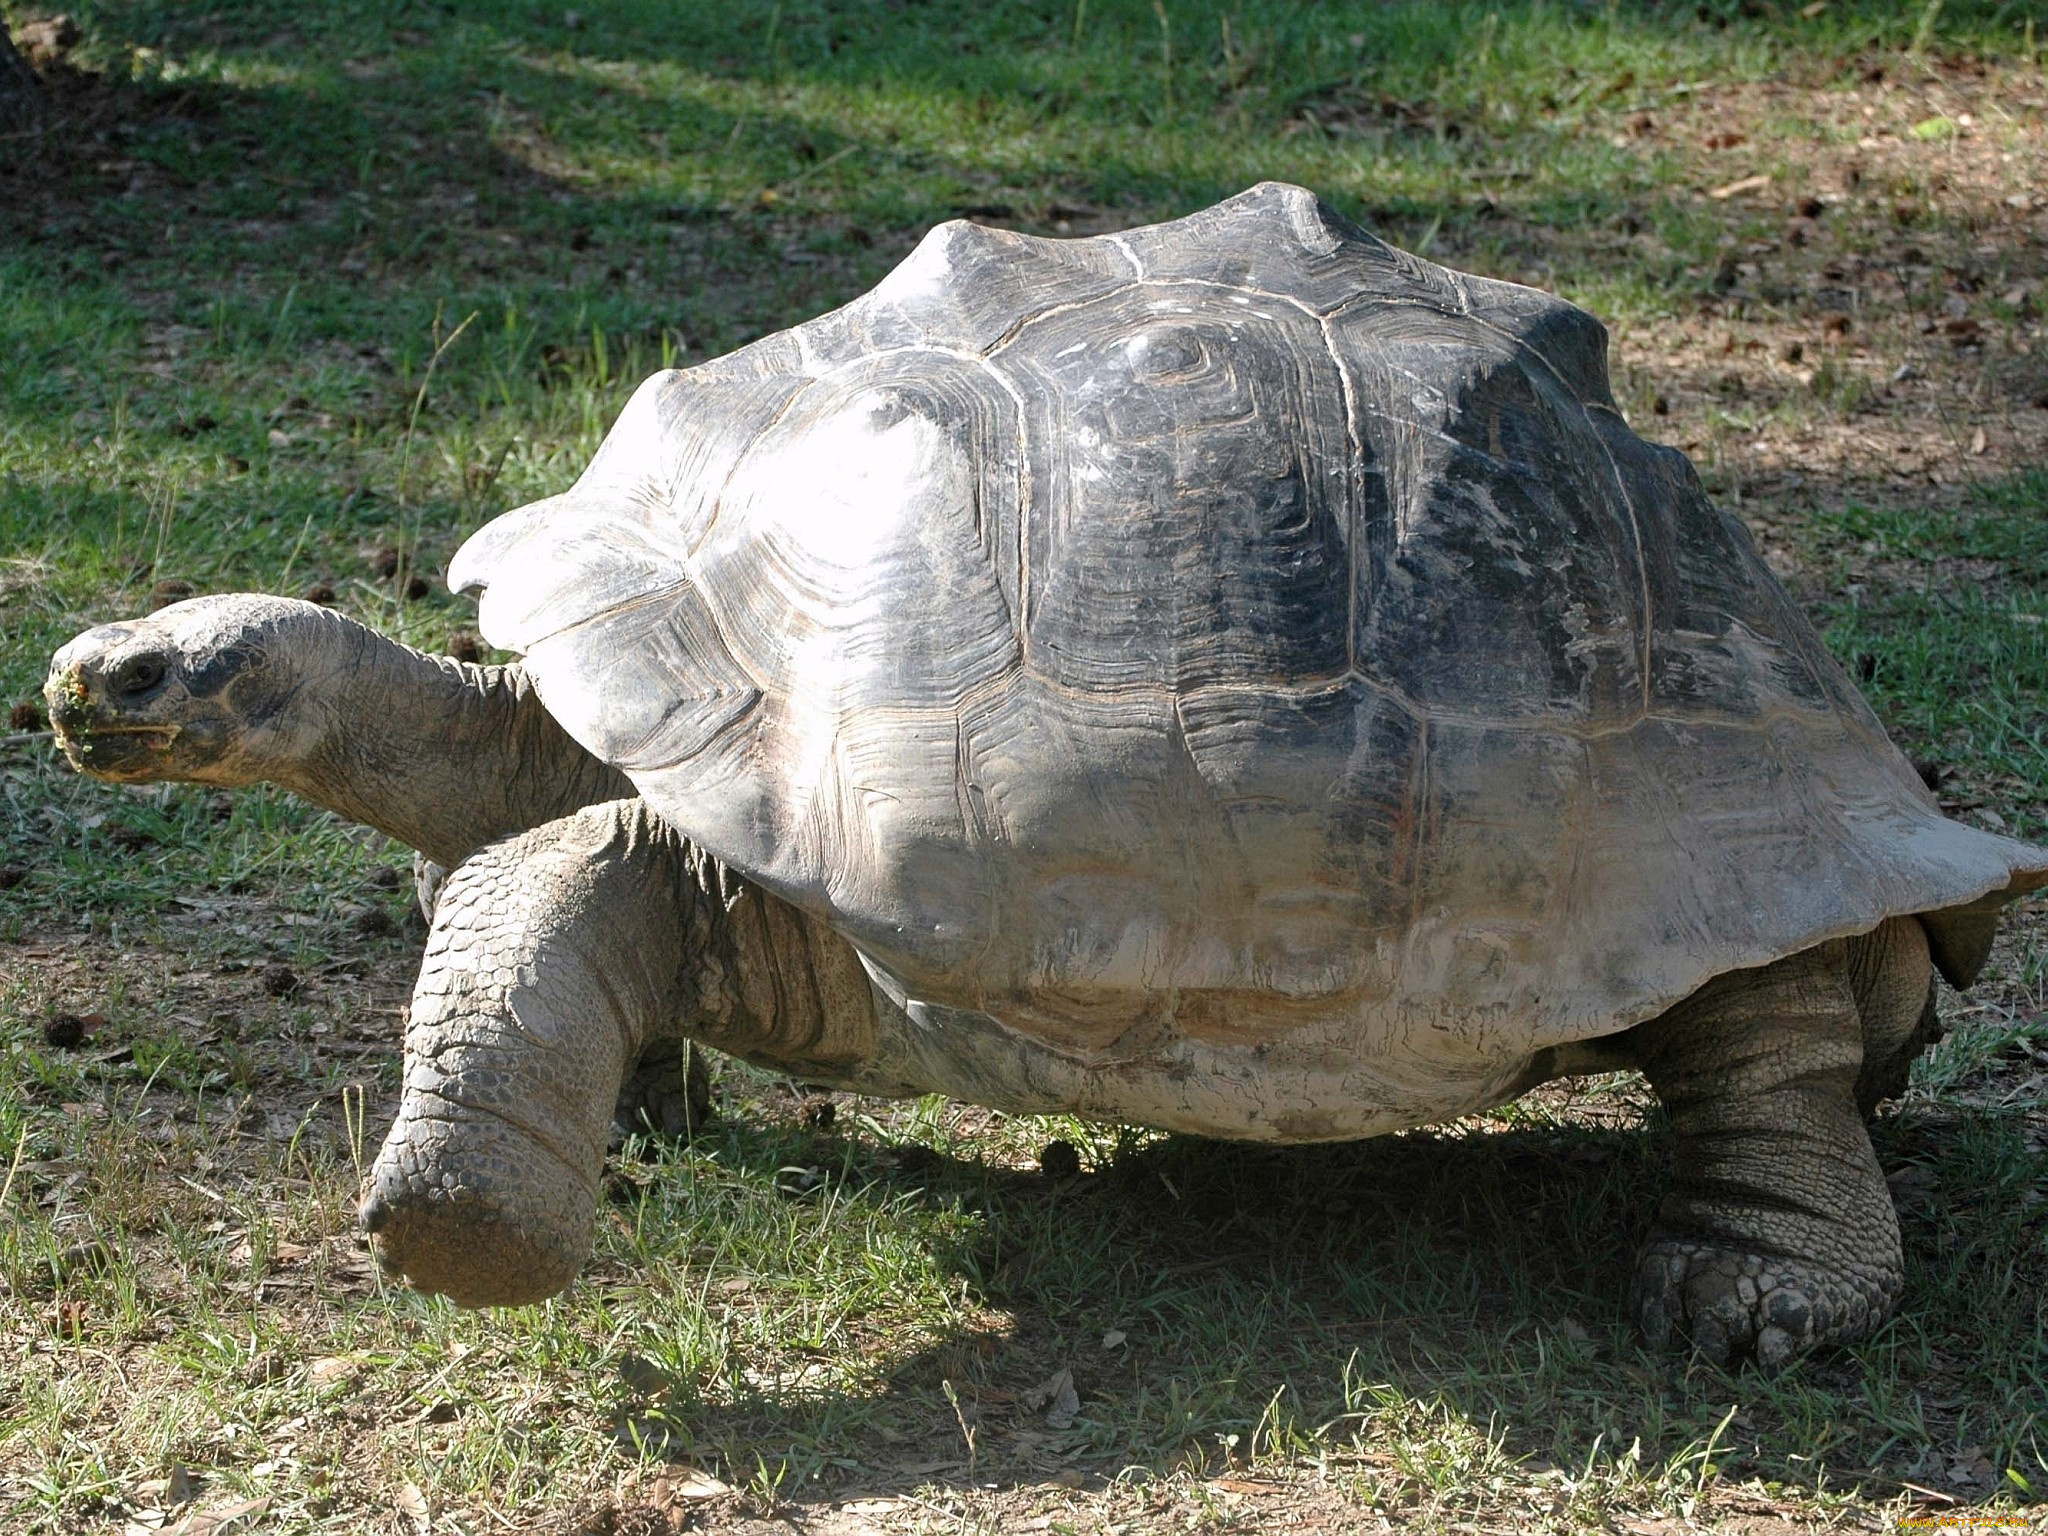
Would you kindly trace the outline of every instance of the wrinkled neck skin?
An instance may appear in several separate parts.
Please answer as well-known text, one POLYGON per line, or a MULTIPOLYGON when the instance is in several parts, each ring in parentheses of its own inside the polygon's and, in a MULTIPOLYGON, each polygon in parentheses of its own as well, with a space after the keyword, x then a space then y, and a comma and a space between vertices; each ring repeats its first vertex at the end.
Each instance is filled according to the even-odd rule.
POLYGON ((334 615, 333 672, 317 690, 308 678, 297 693, 318 716, 306 747, 267 775, 311 802, 379 830, 450 868, 487 843, 597 803, 636 795, 630 780, 574 742, 544 709, 527 675, 518 666, 481 666, 424 654, 334 615))

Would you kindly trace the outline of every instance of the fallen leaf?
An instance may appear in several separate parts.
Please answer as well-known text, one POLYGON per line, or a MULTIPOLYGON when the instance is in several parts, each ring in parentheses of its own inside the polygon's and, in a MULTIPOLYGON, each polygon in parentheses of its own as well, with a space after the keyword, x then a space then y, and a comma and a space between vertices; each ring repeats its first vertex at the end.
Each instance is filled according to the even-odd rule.
POLYGON ((778 1193, 791 1198, 800 1198, 810 1195, 826 1183, 828 1176, 823 1168, 808 1166, 787 1166, 776 1170, 775 1187, 778 1193))
POLYGON ((61 60, 82 39, 82 28, 68 15, 35 18, 18 25, 15 34, 15 42, 27 61, 39 69, 45 69, 61 60))
POLYGON ((1908 1164, 1887 1175, 1887 1180, 1894 1202, 1901 1208, 1913 1214, 1923 1214, 1936 1204, 1940 1191, 1940 1180, 1934 1173, 1922 1165, 1908 1164))
POLYGON ((309 1378, 315 1387, 324 1387, 345 1384, 353 1381, 360 1371, 359 1362, 350 1357, 320 1357, 311 1361, 308 1366, 309 1378))
POLYGON ((620 1380, 628 1391, 640 1396, 652 1396, 671 1386, 671 1376, 658 1365, 639 1355, 629 1353, 621 1359, 619 1372, 620 1380))
POLYGON ((1079 1401, 1071 1370, 1063 1367, 1050 1378, 1021 1394, 1021 1399, 1027 1408, 1044 1411, 1044 1421, 1049 1428, 1060 1430, 1070 1427, 1078 1413, 1079 1401))
POLYGON ((1980 1447, 1973 1446, 1965 1448, 1950 1460, 1947 1480, 1954 1486, 1989 1484, 1996 1480, 1995 1471, 1989 1459, 1982 1454, 1980 1447))
POLYGON ((425 1536, 430 1532, 432 1523, 431 1513, 426 1496, 416 1484, 408 1480, 401 1489, 395 1501, 397 1511, 410 1519, 418 1532, 425 1536))
POLYGON ((1101 1347, 1105 1350, 1112 1350, 1122 1347, 1127 1339, 1127 1331, 1120 1329, 1111 1329, 1104 1334, 1101 1341, 1101 1347))
POLYGON ((339 1249, 330 1251, 329 1263, 330 1273, 350 1283, 367 1284, 375 1274, 375 1263, 372 1255, 359 1249, 339 1249))
POLYGON ((1974 432, 1971 443, 1971 454, 1976 455, 1983 455, 1988 449, 1988 438, 1985 429, 1980 426, 1974 432))
POLYGON ((269 1495, 212 1510, 196 1511, 165 1531, 162 1536, 225 1536, 231 1527, 237 1530, 251 1529, 272 1502, 269 1495))
POLYGON ((732 1487, 707 1472, 689 1466, 675 1466, 669 1468, 654 1481, 653 1496, 657 1504, 666 1505, 678 1502, 701 1502, 723 1497, 733 1492, 732 1487))

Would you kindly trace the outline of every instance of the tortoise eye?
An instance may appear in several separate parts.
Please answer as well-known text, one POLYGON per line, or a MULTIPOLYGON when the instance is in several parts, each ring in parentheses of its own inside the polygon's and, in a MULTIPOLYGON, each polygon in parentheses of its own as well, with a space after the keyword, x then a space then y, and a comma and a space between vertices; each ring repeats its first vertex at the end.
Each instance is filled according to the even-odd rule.
POLYGON ((127 698, 133 698, 147 693, 157 687, 165 679, 167 668, 164 660, 160 655, 144 653, 127 659, 118 666, 110 680, 111 691, 127 698))

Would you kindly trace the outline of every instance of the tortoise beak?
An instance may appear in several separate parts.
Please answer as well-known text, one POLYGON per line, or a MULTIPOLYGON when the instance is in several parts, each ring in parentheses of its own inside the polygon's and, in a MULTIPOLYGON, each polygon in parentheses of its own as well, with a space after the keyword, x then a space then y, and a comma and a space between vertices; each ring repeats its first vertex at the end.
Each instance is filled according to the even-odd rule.
POLYGON ((161 777, 163 764, 182 728, 174 722, 150 718, 150 706, 160 698, 172 671, 170 660, 154 646, 134 644, 135 635, 123 625, 108 625, 81 635, 57 653, 43 691, 58 742, 74 768, 96 777, 123 781, 161 777))

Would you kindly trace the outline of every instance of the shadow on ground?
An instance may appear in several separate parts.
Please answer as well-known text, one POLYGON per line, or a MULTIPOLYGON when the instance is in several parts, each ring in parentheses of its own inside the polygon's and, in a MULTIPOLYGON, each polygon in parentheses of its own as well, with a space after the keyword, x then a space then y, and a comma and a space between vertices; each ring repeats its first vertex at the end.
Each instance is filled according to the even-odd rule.
MULTIPOLYGON (((1910 1480, 1957 1481, 1936 1447, 1969 1426, 2021 1449, 2048 1358, 2039 1320, 2045 1268, 2028 1191, 2048 1167, 2021 1117, 1908 1108, 1885 1113, 1874 1134, 1903 1209, 1909 1284, 1899 1316, 1868 1344, 1816 1356, 1785 1375, 1727 1374, 1640 1349, 1625 1316, 1632 1262, 1668 1176, 1669 1143, 1639 1085, 1620 1079, 1521 1106, 1526 1122, 1320 1148, 1260 1149, 1173 1137, 1119 1150, 1076 1175, 1013 1171, 866 1138, 725 1121, 712 1132, 722 1163, 769 1182, 807 1171, 798 1196, 959 1208, 974 1213, 972 1241, 939 1252, 984 1320, 917 1347, 878 1340, 867 1361, 876 1385, 809 1396, 799 1378, 756 1382, 720 1398, 649 1371, 621 1381, 622 1430, 683 1458, 746 1468, 751 1447, 827 1445, 823 1499, 900 1494, 930 1483, 1026 1485, 1061 1477, 1095 1483, 1128 1467, 1219 1476, 1259 1455, 1318 1446, 1388 1508, 1428 1497, 1430 1480, 1515 1462, 1524 1474, 1636 1457, 1653 1478, 1711 1459, 1727 1475, 1889 1496, 1910 1480), (1854 1419, 1838 1412, 1842 1395, 1866 1405, 1854 1419), (1062 1372, 1076 1397, 1059 1402, 1062 1372)), ((608 1261, 587 1282, 602 1286, 645 1279, 608 1261)), ((629 1208, 649 1187, 624 1181, 615 1193, 629 1208)), ((662 1178, 687 1183, 689 1153, 662 1178)))

